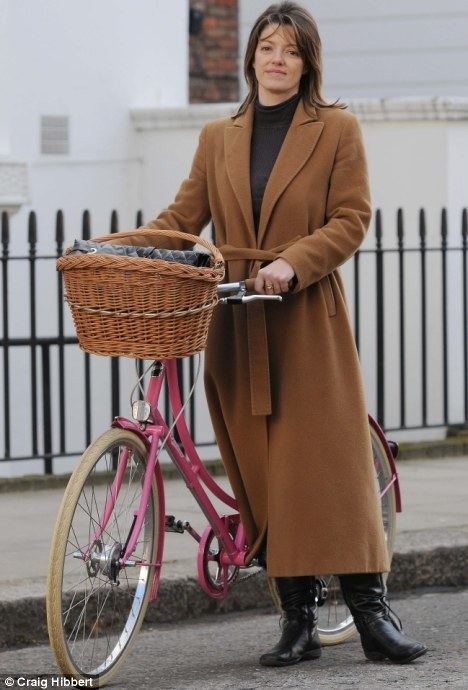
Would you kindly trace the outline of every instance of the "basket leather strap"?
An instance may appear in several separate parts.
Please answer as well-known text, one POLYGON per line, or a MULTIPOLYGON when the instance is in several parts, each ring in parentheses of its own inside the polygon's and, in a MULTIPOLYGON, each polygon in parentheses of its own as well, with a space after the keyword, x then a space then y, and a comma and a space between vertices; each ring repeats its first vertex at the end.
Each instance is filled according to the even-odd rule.
MULTIPOLYGON (((272 410, 268 345, 264 302, 260 300, 246 305, 247 311, 247 330, 251 407, 252 415, 270 415, 272 410)), ((255 278, 263 262, 275 260, 280 257, 280 253, 303 236, 299 235, 292 240, 273 248, 267 249, 237 247, 227 244, 218 247, 225 261, 250 260, 247 278, 255 278)))

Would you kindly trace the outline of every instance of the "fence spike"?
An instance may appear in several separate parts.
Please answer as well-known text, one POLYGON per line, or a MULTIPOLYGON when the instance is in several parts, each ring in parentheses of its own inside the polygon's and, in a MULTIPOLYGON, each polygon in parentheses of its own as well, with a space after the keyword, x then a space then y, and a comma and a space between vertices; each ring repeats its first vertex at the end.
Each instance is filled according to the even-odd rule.
POLYGON ((118 232, 118 214, 116 210, 114 209, 111 214, 111 224, 110 233, 114 233, 118 232))
POLYGON ((441 218, 441 233, 442 247, 445 247, 447 243, 448 226, 447 217, 447 210, 444 206, 442 209, 441 218))
POLYGON ((419 230, 420 244, 423 248, 425 246, 426 234, 426 220, 425 211, 422 207, 419 212, 419 230))
POLYGON ((397 230, 398 246, 401 247, 403 246, 404 232, 404 223, 403 210, 402 208, 398 208, 397 213, 397 230))
POLYGON ((35 211, 30 211, 28 218, 28 241, 30 245, 30 253, 33 253, 35 250, 35 246, 37 242, 37 217, 35 211))
POLYGON ((55 239, 57 247, 57 253, 61 253, 63 245, 64 239, 64 216, 63 212, 60 208, 56 214, 56 226, 55 239))
POLYGON ((375 227, 376 247, 380 249, 381 248, 382 238, 382 218, 381 209, 376 209, 375 227))
POLYGON ((1 218, 1 240, 3 247, 4 253, 8 251, 8 245, 10 240, 9 227, 9 215, 7 211, 2 211, 1 218))
POLYGON ((91 235, 91 218, 89 210, 85 209, 83 213, 82 220, 82 240, 89 240, 91 235))

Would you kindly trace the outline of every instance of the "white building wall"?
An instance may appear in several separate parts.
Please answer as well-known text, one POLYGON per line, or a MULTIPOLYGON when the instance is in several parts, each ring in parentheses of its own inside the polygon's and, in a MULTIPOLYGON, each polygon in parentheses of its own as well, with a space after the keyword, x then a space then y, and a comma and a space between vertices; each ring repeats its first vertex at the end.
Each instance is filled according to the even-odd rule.
MULTIPOLYGON (((301 0, 301 4, 309 9, 317 22, 323 49, 324 75, 324 97, 328 100, 367 96, 373 97, 429 95, 468 95, 468 80, 466 66, 468 55, 468 5, 466 0, 398 0, 346 0, 301 0)), ((272 3, 265 0, 240 0, 240 43, 242 56, 252 26, 258 15, 272 3)))
MULTIPOLYGON (((8 155, 10 146, 9 137, 10 105, 9 99, 4 96, 10 93, 10 84, 11 72, 7 69, 0 69, 0 94, 3 94, 0 98, 0 156, 8 155)), ((0 0, 0 65, 6 65, 9 48, 7 27, 8 23, 8 12, 9 8, 6 0, 0 0)))
MULTIPOLYGON (((139 176, 142 162, 135 154, 135 134, 130 120, 129 109, 136 106, 185 106, 188 96, 188 0, 167 3, 162 0, 108 0, 75 2, 16 0, 4 1, 9 49, 8 72, 11 76, 7 90, 11 116, 7 134, 11 157, 29 162, 29 202, 13 220, 13 240, 24 246, 25 215, 31 207, 38 212, 40 248, 50 244, 55 209, 62 208, 66 214, 68 237, 74 237, 79 229, 79 214, 85 207, 91 211, 96 232, 107 231, 110 209, 118 208, 124 225, 134 222, 134 213, 141 202, 139 176), (70 119, 70 154, 57 156, 40 154, 40 115, 67 115, 70 119)), ((0 139, 5 139, 5 124, 0 139)))

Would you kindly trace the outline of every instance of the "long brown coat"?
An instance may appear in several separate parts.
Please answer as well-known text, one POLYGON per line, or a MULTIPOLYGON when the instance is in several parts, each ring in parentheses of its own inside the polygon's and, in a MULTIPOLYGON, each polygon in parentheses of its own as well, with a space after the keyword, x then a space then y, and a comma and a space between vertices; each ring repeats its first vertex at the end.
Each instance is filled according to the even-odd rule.
POLYGON ((226 279, 234 281, 255 275, 262 262, 280 255, 293 266, 298 284, 282 303, 257 303, 217 308, 211 322, 205 362, 205 387, 212 421, 222 458, 238 504, 250 546, 247 562, 253 558, 267 534, 267 575, 274 577, 325 573, 386 572, 389 565, 375 482, 365 394, 339 266, 352 256, 364 239, 371 217, 367 164, 358 118, 346 110, 317 108, 311 117, 300 102, 266 187, 257 236, 254 230, 249 177, 249 162, 253 112, 252 104, 238 119, 223 118, 204 125, 189 177, 183 182, 173 203, 151 222, 137 230, 115 234, 110 241, 148 245, 155 244, 151 228, 172 228, 198 234, 212 218, 215 227, 216 243, 229 260, 226 279))

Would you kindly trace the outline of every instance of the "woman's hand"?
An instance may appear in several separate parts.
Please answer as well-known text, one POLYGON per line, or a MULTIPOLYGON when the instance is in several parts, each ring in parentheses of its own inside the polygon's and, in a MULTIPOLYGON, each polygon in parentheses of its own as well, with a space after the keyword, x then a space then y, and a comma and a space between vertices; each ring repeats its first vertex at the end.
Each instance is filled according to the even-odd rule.
POLYGON ((295 273, 291 265, 285 259, 279 258, 259 270, 255 280, 254 288, 257 293, 270 295, 284 293, 288 292, 290 287, 289 283, 294 278, 295 273))

